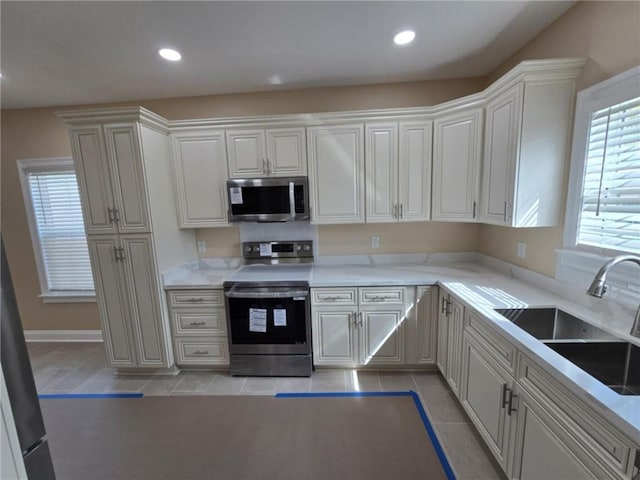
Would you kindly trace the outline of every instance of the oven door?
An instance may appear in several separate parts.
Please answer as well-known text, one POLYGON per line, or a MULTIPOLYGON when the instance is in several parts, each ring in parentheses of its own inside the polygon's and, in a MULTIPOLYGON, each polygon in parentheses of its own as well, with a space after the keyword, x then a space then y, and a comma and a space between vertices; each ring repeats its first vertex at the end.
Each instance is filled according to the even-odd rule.
POLYGON ((307 354, 311 353, 309 288, 305 287, 244 287, 238 285, 225 288, 230 354, 307 354))

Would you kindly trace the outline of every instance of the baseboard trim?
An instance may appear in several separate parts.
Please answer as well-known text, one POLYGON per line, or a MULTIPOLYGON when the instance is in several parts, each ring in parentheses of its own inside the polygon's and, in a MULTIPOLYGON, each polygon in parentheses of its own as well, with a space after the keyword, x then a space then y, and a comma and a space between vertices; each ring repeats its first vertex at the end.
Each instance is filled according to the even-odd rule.
POLYGON ((24 332, 26 342, 102 342, 103 339, 101 330, 27 330, 24 332))

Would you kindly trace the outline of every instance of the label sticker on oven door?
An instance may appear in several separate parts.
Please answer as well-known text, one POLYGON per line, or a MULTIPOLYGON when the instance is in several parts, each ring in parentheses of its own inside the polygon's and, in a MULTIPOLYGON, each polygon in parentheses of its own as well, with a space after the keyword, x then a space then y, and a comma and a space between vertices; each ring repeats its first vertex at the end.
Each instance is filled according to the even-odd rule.
POLYGON ((274 321, 274 326, 282 326, 286 327, 287 325, 286 313, 286 309, 274 309, 273 313, 274 321))
POLYGON ((231 187, 230 190, 231 203, 234 204, 243 204, 242 188, 240 187, 231 187))
POLYGON ((255 332, 266 333, 267 329, 267 309, 261 309, 249 308, 249 332, 255 332))

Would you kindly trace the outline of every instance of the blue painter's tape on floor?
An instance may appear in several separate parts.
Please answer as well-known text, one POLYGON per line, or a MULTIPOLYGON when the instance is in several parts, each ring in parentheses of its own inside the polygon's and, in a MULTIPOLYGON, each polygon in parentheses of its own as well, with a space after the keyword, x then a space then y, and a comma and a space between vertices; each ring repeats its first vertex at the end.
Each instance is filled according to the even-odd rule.
POLYGON ((98 399, 111 398, 139 398, 143 397, 143 393, 81 393, 75 394, 71 393, 69 394, 42 394, 38 395, 38 399, 93 399, 100 398, 98 399))
POLYGON ((418 395, 415 391, 382 392, 321 392, 299 393, 277 393, 274 397, 281 398, 307 398, 330 397, 387 397, 410 396, 413 400, 419 414, 448 480, 456 480, 455 475, 440 443, 422 405, 418 395))

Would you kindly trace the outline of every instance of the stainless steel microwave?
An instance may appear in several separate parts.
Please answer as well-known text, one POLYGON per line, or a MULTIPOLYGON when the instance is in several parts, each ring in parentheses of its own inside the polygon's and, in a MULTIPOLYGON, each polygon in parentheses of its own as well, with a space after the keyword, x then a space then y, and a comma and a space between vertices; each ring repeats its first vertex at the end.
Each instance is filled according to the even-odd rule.
POLYGON ((234 223, 243 222, 279 222, 309 220, 308 183, 307 177, 279 177, 277 178, 264 178, 232 179, 227 181, 227 189, 229 209, 229 221, 234 223))

